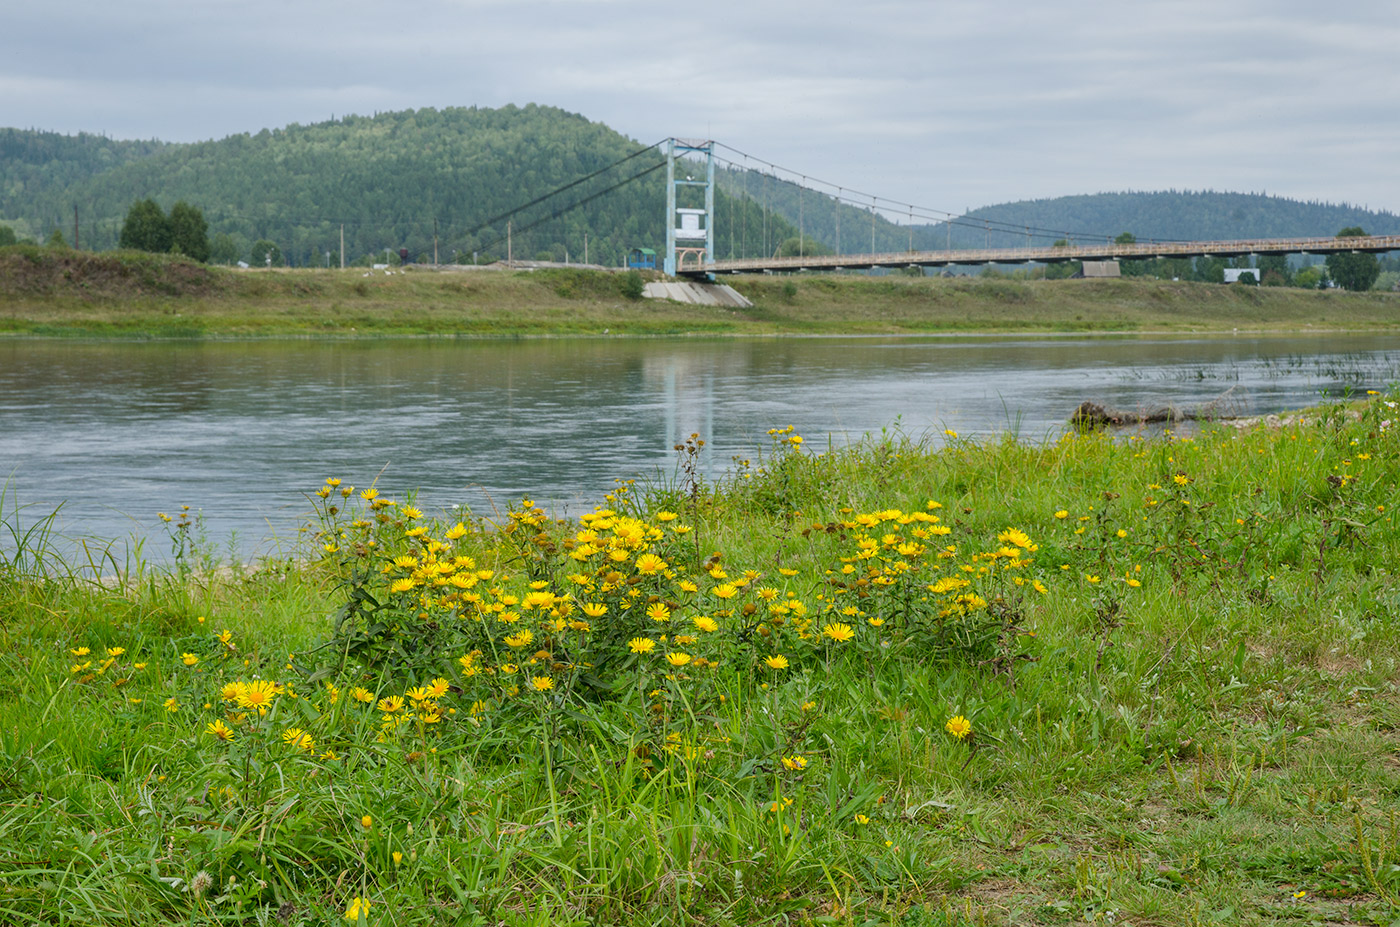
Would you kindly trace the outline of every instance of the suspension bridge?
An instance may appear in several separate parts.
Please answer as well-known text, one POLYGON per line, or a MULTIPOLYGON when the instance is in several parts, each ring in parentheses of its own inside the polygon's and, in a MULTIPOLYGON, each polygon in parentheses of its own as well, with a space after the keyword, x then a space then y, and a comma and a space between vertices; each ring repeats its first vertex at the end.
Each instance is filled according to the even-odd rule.
POLYGON ((646 147, 485 223, 493 225, 647 153, 660 152, 665 159, 531 223, 531 228, 665 167, 666 193, 664 271, 673 276, 705 280, 719 275, 970 266, 1106 261, 1364 253, 1400 252, 1400 235, 1269 238, 1218 240, 1154 240, 1125 242, 1082 231, 1038 228, 922 207, 839 186, 754 157, 715 141, 672 137, 646 147), (725 165, 728 197, 758 204, 761 198, 748 186, 755 171, 762 177, 766 244, 769 179, 785 187, 791 202, 782 217, 796 228, 799 254, 734 255, 734 229, 729 229, 730 257, 717 258, 721 234, 715 202, 717 162, 725 165), (809 237, 804 224, 804 201, 831 211, 834 202, 836 253, 800 254, 809 237), (869 221, 871 250, 865 253, 842 253, 841 216, 844 210, 851 220, 869 221), (909 250, 876 252, 876 219, 882 217, 909 232, 909 250), (917 250, 913 248, 916 218, 927 223, 924 228, 945 227, 949 246, 940 250, 917 250), (951 247, 954 225, 986 233, 988 248, 951 247), (1025 247, 989 247, 992 234, 1026 238, 1025 247), (1053 244, 1034 244, 1032 236, 1055 240, 1053 244))

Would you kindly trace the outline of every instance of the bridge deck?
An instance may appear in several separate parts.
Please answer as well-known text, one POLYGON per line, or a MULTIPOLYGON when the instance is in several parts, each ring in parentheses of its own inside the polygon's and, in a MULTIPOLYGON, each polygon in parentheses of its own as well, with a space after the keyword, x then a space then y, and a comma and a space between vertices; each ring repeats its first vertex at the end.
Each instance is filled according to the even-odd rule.
POLYGON ((702 267, 693 264, 678 269, 679 274, 724 274, 806 270, 811 271, 884 267, 971 265, 1038 262, 1053 263, 1068 261, 1204 257, 1236 257, 1252 255, 1324 254, 1360 252, 1376 253, 1400 250, 1400 235, 1342 238, 1307 238, 1085 245, 994 249, 971 249, 870 254, 722 260, 702 267))

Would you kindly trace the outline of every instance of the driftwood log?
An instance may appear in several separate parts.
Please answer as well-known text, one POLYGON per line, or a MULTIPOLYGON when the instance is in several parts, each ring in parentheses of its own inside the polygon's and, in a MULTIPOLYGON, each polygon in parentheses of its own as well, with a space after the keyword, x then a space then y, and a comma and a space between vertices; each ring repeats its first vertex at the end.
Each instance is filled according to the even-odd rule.
POLYGON ((1237 403, 1232 399, 1233 388, 1212 400, 1197 407, 1178 407, 1174 405, 1128 409, 1113 408, 1089 401, 1084 402, 1073 412, 1070 421, 1077 428, 1093 428, 1109 425, 1118 426, 1187 421, 1211 421, 1238 417, 1237 403))

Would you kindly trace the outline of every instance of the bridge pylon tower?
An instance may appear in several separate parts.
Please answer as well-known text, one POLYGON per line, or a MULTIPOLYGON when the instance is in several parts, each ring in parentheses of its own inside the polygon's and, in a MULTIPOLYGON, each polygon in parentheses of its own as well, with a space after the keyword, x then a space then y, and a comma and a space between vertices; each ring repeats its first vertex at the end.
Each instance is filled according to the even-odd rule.
MULTIPOLYGON (((702 271, 714 264, 713 240, 714 218, 714 141, 672 138, 668 140, 667 163, 666 245, 664 259, 664 272, 674 276, 680 270, 702 271), (702 208, 692 205, 678 206, 678 189, 699 187, 704 189, 702 208), (682 169, 694 170, 693 160, 697 155, 703 157, 705 180, 695 180, 693 173, 687 173, 683 179, 677 176, 677 159, 682 157, 682 169)), ((696 197, 691 196, 680 198, 688 204, 696 203, 696 197)))

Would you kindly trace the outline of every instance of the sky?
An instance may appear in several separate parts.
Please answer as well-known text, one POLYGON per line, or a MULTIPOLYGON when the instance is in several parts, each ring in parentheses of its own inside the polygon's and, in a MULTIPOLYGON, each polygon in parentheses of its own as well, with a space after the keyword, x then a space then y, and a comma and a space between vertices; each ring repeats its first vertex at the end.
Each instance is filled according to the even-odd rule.
POLYGON ((684 3, 595 0, 441 0, 393 3, 239 0, 56 0, 9 5, 0 34, 0 127, 190 142, 344 116, 415 108, 540 103, 575 112, 646 144, 671 136, 716 139, 742 165, 736 150, 838 188, 950 213, 1003 202, 1112 191, 1195 190, 1254 192, 1400 212, 1400 20, 1392 0, 1322 4, 1289 0, 1143 0, 1139 2, 966 0, 718 0, 684 3))

